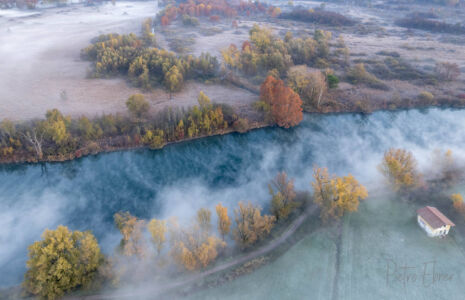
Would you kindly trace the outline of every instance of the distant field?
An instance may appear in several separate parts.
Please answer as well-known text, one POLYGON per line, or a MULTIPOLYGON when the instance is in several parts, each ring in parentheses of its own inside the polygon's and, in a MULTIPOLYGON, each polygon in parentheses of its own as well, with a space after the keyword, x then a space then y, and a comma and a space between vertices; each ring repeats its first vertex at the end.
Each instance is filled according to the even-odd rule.
MULTIPOLYGON (((387 197, 370 199, 360 208, 360 212, 352 215, 344 220, 341 261, 338 283, 338 299, 463 299, 465 279, 465 258, 463 250, 457 245, 453 236, 443 239, 429 239, 416 224, 414 206, 387 197), (442 279, 433 283, 432 275, 435 260, 435 274, 442 273, 442 279), (403 265, 409 268, 405 270, 405 276, 398 277, 404 274, 403 265)), ((315 232, 302 240, 277 260, 251 274, 217 288, 206 290, 193 295, 192 299, 331 299, 336 259, 336 246, 331 238, 333 234, 332 230, 315 232)))

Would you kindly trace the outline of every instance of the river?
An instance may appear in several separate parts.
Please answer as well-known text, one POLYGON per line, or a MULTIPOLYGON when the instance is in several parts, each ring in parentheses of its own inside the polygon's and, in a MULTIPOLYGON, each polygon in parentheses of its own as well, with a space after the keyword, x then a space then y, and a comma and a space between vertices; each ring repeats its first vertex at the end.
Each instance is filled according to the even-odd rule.
POLYGON ((411 150, 418 160, 421 169, 430 166, 433 149, 451 149, 459 162, 464 160, 465 154, 465 136, 462 131, 465 124, 465 110, 451 110, 431 109, 394 112, 377 112, 367 116, 350 114, 334 115, 307 115, 299 126, 291 129, 267 128, 246 133, 212 137, 168 146, 161 150, 141 150, 117 152, 86 157, 74 161, 59 163, 8 165, 0 167, 0 286, 7 286, 20 283, 24 274, 28 245, 39 239, 44 229, 63 224, 74 230, 91 230, 97 237, 105 253, 112 253, 120 238, 112 220, 113 214, 121 210, 128 211, 141 218, 177 216, 182 220, 189 220, 199 207, 212 207, 220 201, 231 209, 241 200, 251 201, 267 208, 268 194, 267 183, 279 170, 284 170, 293 178, 298 189, 310 189, 312 166, 316 164, 329 167, 331 172, 339 174, 351 173, 370 189, 383 182, 376 168, 384 151, 390 147, 401 147, 411 150))

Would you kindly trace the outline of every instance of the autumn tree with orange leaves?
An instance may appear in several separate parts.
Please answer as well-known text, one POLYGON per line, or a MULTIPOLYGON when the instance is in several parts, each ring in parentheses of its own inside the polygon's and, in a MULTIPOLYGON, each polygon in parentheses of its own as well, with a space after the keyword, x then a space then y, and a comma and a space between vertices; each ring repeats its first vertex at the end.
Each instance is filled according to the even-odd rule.
POLYGON ((260 99, 268 108, 272 119, 278 126, 287 128, 298 125, 303 120, 302 101, 297 93, 296 93, 290 88, 285 85, 283 81, 272 76, 268 76, 261 86, 260 91, 260 99))

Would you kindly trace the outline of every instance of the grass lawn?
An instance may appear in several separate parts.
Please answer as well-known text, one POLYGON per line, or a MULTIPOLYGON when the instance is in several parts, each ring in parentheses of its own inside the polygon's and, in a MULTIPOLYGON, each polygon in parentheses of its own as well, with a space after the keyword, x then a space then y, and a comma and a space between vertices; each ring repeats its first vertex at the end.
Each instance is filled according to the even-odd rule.
MULTIPOLYGON (((391 196, 377 196, 366 200, 360 207, 359 212, 347 216, 344 220, 337 291, 338 299, 454 299, 461 300, 465 299, 465 250, 458 246, 454 232, 446 239, 430 239, 416 223, 416 206, 405 203, 391 196)), ((196 292, 189 298, 197 299, 331 299, 336 268, 336 246, 334 240, 334 228, 324 228, 305 237, 282 256, 252 273, 220 286, 196 292)))

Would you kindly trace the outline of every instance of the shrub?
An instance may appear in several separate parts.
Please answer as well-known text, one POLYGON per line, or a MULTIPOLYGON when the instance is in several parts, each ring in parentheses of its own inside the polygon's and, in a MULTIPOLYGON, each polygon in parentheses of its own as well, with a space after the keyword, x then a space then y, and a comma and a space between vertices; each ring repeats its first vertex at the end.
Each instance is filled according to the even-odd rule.
POLYGON ((339 83, 339 79, 336 75, 332 74, 328 74, 327 77, 328 86, 330 89, 333 88, 337 88, 339 83))
POLYGON ((375 76, 366 71, 365 67, 363 63, 359 63, 361 64, 357 64, 347 72, 347 79, 350 83, 355 84, 365 84, 370 87, 373 88, 377 89, 386 90, 389 88, 375 76))
POLYGON ((247 119, 242 118, 238 118, 233 124, 233 129, 241 133, 247 132, 249 128, 249 123, 247 119))
POLYGON ((184 26, 192 26, 194 27, 199 25, 199 22, 197 18, 196 17, 192 17, 186 14, 182 16, 182 22, 184 26))
POLYGON ((319 9, 310 10, 302 8, 297 8, 292 11, 287 13, 281 13, 280 18, 300 21, 325 25, 336 26, 351 26, 355 24, 355 21, 340 14, 335 12, 326 11, 319 9))
POLYGON ((434 100, 434 95, 431 93, 427 91, 423 91, 418 95, 419 99, 425 102, 430 103, 434 100))

